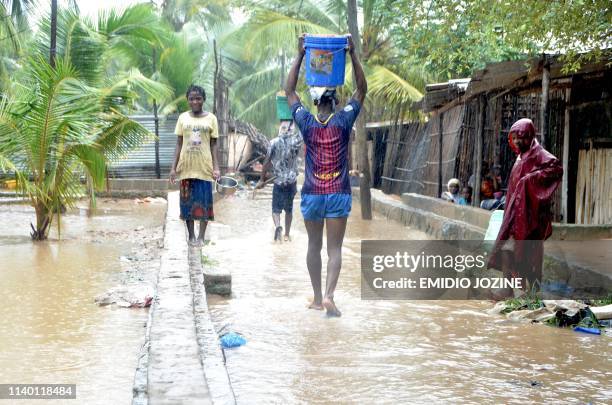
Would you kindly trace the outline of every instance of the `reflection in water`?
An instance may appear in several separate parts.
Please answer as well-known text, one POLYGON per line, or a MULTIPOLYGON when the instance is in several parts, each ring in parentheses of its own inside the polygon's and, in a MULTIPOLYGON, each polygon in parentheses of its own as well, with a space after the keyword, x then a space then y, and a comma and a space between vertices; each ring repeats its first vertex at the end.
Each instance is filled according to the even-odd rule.
MULTIPOLYGON (((141 234, 162 224, 165 205, 135 206, 131 200, 100 205, 108 208, 105 215, 90 217, 74 212, 63 218, 61 241, 57 241, 55 227, 48 242, 33 243, 27 236, 29 221, 33 220, 33 211, 27 206, 0 206, 0 221, 2 228, 0 239, 0 320, 0 383, 77 383, 77 401, 66 402, 85 404, 111 404, 130 403, 132 395, 131 390, 140 347, 143 341, 147 310, 96 306, 94 297, 121 282, 123 278, 120 256, 129 254, 134 244, 125 240, 134 239, 134 228, 145 227, 141 234)), ((30 403, 39 404, 46 402, 38 400, 30 403)), ((21 405, 29 402, 20 400, 21 405)))
POLYGON ((255 200, 236 197, 221 201, 216 207, 217 220, 231 226, 231 235, 203 250, 233 273, 233 296, 229 299, 209 296, 210 309, 217 329, 227 325, 246 336, 248 342, 245 346, 226 351, 228 371, 239 403, 323 403, 336 402, 381 403, 513 403, 612 402, 612 390, 610 386, 612 345, 607 337, 582 336, 567 329, 555 329, 544 326, 512 323, 500 317, 484 314, 491 304, 479 301, 361 301, 360 296, 360 239, 424 239, 425 235, 381 218, 366 222, 359 220, 359 208, 355 203, 349 223, 343 255, 343 265, 335 300, 344 315, 338 319, 327 319, 322 312, 305 309, 312 292, 305 264, 307 238, 299 210, 299 200, 295 204, 294 241, 273 245, 273 227, 270 215, 270 199, 262 191, 255 200))

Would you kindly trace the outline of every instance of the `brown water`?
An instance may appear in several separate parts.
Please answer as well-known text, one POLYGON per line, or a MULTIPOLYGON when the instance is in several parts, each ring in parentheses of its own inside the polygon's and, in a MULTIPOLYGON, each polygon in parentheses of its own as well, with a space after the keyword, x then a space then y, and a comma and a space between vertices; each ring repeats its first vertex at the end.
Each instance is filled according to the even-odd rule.
MULTIPOLYGON (((29 222, 33 220, 33 212, 29 207, 20 205, 0 206, 0 298, 0 383, 72 383, 77 385, 77 400, 66 400, 70 404, 127 404, 131 402, 134 374, 144 336, 147 309, 126 309, 113 306, 101 307, 94 303, 94 297, 117 285, 130 280, 134 275, 146 281, 152 275, 139 273, 127 268, 125 256, 135 257, 133 248, 141 246, 141 239, 150 238, 155 230, 160 236, 166 204, 135 205, 133 201, 100 202, 99 216, 89 217, 77 209, 65 216, 62 223, 62 240, 58 242, 55 227, 48 242, 32 243, 28 235, 29 222)), ((49 403, 60 404, 57 400, 28 401, 35 404, 49 403)), ((20 399, 19 404, 29 403, 20 399)))
POLYGON ((217 330, 225 326, 245 335, 248 342, 245 346, 226 351, 228 372, 239 403, 511 403, 612 403, 612 339, 607 336, 581 335, 570 330, 510 322, 503 317, 485 314, 493 304, 481 301, 361 301, 360 296, 360 240, 365 239, 424 239, 424 235, 377 216, 370 223, 359 220, 359 207, 355 204, 349 222, 343 254, 343 266, 335 300, 344 315, 338 319, 326 318, 322 312, 305 309, 312 292, 305 262, 307 240, 297 201, 292 243, 274 244, 269 191, 258 193, 257 200, 235 197, 216 204, 216 220, 231 226, 230 235, 203 249, 212 259, 232 269, 233 293, 231 299, 209 296, 210 307, 217 330))

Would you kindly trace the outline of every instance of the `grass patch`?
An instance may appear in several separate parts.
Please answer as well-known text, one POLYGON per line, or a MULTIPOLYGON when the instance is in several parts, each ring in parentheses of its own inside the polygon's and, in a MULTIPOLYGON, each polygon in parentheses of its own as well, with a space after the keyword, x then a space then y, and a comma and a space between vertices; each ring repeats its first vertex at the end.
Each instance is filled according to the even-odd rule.
POLYGON ((591 300, 591 304, 589 305, 597 307, 600 306, 604 306, 612 304, 612 294, 611 294, 606 297, 601 299, 591 300))
POLYGON ((219 262, 216 260, 211 258, 203 253, 202 252, 201 258, 201 262, 203 266, 207 266, 212 267, 218 266, 219 262))
POLYGON ((509 299, 505 301, 506 308, 501 313, 508 313, 519 310, 535 310, 544 307, 542 300, 536 296, 527 295, 516 298, 509 299))

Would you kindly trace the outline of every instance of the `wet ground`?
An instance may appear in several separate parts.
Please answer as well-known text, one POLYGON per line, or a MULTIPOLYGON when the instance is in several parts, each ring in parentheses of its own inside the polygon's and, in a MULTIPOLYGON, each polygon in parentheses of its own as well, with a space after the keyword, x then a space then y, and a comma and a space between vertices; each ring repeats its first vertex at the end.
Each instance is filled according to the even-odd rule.
POLYGON ((484 301, 365 301, 360 298, 360 240, 365 239, 425 239, 426 235, 376 216, 370 223, 359 220, 359 206, 355 204, 349 221, 343 254, 343 265, 335 301, 344 314, 340 319, 328 318, 321 312, 305 309, 312 294, 305 261, 307 239, 296 198, 293 242, 273 244, 273 227, 270 215, 270 186, 251 201, 249 192, 223 200, 215 206, 216 221, 228 225, 214 244, 203 248, 209 263, 231 269, 233 281, 231 298, 209 296, 209 307, 217 329, 232 330, 242 333, 248 342, 245 346, 226 351, 228 372, 239 403, 485 403, 612 403, 612 340, 606 336, 581 335, 571 330, 511 322, 502 317, 485 314, 492 304, 484 301))
MULTIPOLYGON (((138 204, 131 200, 100 200, 98 215, 87 217, 87 203, 83 202, 81 209, 72 210, 62 218, 61 242, 54 227, 49 241, 33 243, 29 236, 29 224, 33 219, 33 209, 24 205, 0 205, 0 295, 3 301, 0 310, 0 383, 73 383, 77 385, 77 399, 64 403, 95 404, 127 404, 131 402, 134 374, 144 336, 147 309, 118 308, 114 305, 101 307, 94 303, 94 297, 115 286, 151 284, 159 269, 158 249, 163 233, 165 201, 138 204)), ((56 400, 42 401, 19 400, 19 404, 63 403, 56 400)))

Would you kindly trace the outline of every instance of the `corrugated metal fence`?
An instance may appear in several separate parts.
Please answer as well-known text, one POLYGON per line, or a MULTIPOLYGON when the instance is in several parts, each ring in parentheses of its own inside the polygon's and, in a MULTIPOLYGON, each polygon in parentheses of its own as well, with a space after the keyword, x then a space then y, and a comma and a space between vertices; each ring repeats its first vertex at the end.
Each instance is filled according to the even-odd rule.
MULTIPOLYGON (((153 139, 132 152, 131 152, 121 160, 112 162, 108 170, 109 177, 120 178, 157 178, 156 169, 155 142, 153 139)), ((168 177, 174 154, 176 142, 176 135, 174 135, 174 131, 178 117, 178 115, 159 117, 159 157, 161 178, 168 177)), ((155 133, 155 123, 153 115, 138 115, 129 117, 139 123, 153 134, 155 133)))

